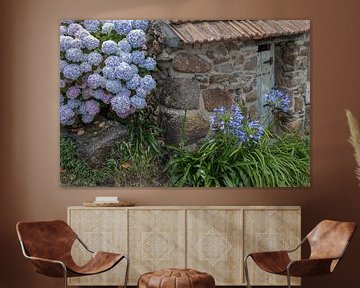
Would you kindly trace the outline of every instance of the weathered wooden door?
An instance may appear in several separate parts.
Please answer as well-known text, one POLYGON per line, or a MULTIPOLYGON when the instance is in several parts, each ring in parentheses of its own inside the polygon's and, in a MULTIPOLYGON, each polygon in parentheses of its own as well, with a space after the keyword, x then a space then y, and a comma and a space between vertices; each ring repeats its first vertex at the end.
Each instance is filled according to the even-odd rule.
POLYGON ((257 76, 257 80, 258 102, 258 111, 260 119, 266 124, 270 122, 272 118, 269 112, 269 108, 264 106, 264 101, 263 96, 271 90, 274 86, 274 59, 275 61, 274 52, 274 43, 265 43, 258 46, 258 53, 257 76))

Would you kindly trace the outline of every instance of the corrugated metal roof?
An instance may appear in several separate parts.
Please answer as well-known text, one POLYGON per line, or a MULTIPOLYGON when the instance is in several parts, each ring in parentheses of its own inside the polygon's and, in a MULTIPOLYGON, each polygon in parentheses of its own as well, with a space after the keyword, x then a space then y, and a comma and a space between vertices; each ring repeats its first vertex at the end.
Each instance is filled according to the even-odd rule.
POLYGON ((243 40, 254 40, 274 37, 295 35, 307 32, 310 30, 310 20, 232 20, 210 21, 206 21, 198 20, 194 21, 176 20, 172 20, 169 24, 174 32, 183 42, 191 44, 194 43, 202 43, 216 41, 243 40))

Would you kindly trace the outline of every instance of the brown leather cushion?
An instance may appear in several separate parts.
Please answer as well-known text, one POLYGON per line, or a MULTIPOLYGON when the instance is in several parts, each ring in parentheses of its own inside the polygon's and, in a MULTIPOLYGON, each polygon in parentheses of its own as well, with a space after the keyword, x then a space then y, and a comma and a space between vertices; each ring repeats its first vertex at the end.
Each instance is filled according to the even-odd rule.
POLYGON ((138 288, 184 288, 188 287, 195 288, 211 288, 215 287, 215 281, 212 275, 204 272, 200 272, 195 270, 189 269, 167 269, 165 270, 161 270, 144 274, 139 278, 138 284, 138 288))

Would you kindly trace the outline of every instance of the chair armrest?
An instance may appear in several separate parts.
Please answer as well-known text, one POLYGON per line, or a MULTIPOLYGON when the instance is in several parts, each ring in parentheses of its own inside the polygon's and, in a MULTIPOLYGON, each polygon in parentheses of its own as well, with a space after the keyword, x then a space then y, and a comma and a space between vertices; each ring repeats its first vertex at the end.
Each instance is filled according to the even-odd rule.
POLYGON ((66 266, 62 261, 30 256, 26 256, 26 258, 30 259, 34 266, 36 272, 40 273, 41 274, 53 277, 63 277, 67 275, 67 270, 66 266))
POLYGON ((87 248, 89 247, 80 239, 78 235, 76 235, 76 238, 88 252, 92 253, 96 253, 93 251, 89 249, 91 248, 87 248))
POLYGON ((339 258, 319 258, 317 259, 307 259, 291 261, 287 266, 287 270, 290 276, 297 276, 297 277, 317 275, 328 274, 332 272, 332 265, 333 261, 338 261, 339 258))

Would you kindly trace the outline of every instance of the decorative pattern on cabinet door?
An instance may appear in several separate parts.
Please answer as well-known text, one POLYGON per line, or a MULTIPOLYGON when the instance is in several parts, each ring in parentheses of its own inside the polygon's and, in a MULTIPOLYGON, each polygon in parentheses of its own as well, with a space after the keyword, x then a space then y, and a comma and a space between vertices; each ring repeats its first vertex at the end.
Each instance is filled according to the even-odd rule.
POLYGON ((129 255, 131 262, 129 280, 130 284, 136 284, 140 275, 146 272, 151 271, 168 268, 185 268, 185 210, 177 210, 179 209, 167 210, 162 209, 156 210, 145 209, 143 210, 129 209, 129 255))
POLYGON ((187 266, 199 271, 205 271, 211 274, 215 277, 215 281, 217 285, 238 285, 242 283, 242 261, 243 257, 242 250, 242 210, 187 210, 187 266))
MULTIPOLYGON (((282 210, 278 209, 270 209, 254 210, 250 209, 244 211, 244 255, 253 252, 268 251, 292 249, 296 247, 299 244, 301 235, 300 226, 300 209, 293 209, 295 210, 287 209, 282 210)), ((286 277, 267 273, 258 268, 251 259, 248 259, 250 282, 253 285, 286 285, 286 277)), ((300 259, 300 250, 296 251, 292 258, 300 259)), ((299 278, 292 278, 292 284, 300 284, 299 278)))
MULTIPOLYGON (((115 210, 95 209, 69 210, 68 221, 73 229, 90 249, 94 251, 103 251, 119 253, 126 253, 127 249, 127 210, 113 209, 115 210)), ((107 272, 91 276, 69 278, 69 285, 114 285, 116 282, 118 286, 123 284, 126 264, 123 260, 115 267, 111 270, 107 272)), ((90 257, 88 252, 76 241, 72 249, 72 254, 76 263, 85 264, 90 257)))

